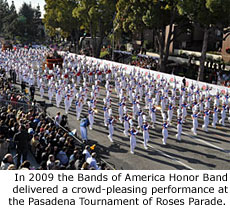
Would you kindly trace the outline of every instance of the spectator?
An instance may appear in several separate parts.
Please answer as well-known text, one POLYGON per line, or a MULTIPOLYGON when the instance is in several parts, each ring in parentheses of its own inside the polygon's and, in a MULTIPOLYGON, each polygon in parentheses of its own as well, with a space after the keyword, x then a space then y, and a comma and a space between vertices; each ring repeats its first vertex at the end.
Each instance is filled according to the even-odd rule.
POLYGON ((186 87, 186 82, 185 75, 182 80, 183 87, 186 87))
POLYGON ((30 87, 30 91, 31 101, 35 100, 34 99, 35 92, 35 88, 34 85, 31 85, 30 87))
POLYGON ((10 164, 12 165, 9 165, 7 170, 16 170, 16 166, 14 164, 10 164))
POLYGON ((16 144, 17 156, 17 166, 18 168, 20 166, 21 156, 23 160, 23 163, 26 159, 27 161, 28 148, 28 144, 30 140, 30 137, 26 130, 24 125, 21 125, 19 129, 19 132, 15 134, 13 140, 16 144))
POLYGON ((26 85, 24 81, 22 81, 21 86, 21 92, 24 93, 25 93, 25 91, 26 85))
POLYGON ((27 160, 25 161, 20 165, 19 169, 22 170, 30 170, 31 163, 27 160))
POLYGON ((31 151, 34 156, 36 152, 36 147, 37 147, 39 143, 39 139, 38 141, 39 137, 38 134, 34 134, 32 139, 31 140, 30 145, 31 143, 31 151))
POLYGON ((68 117, 65 115, 64 114, 61 118, 61 120, 60 125, 65 128, 67 126, 68 120, 67 122, 68 117))
POLYGON ((64 150, 61 149, 58 153, 56 157, 61 163, 61 165, 67 166, 68 164, 68 158, 66 154, 66 148, 62 149, 64 150))
POLYGON ((47 162, 47 168, 48 170, 52 170, 55 164, 55 158, 53 154, 51 154, 50 153, 49 158, 47 162))
POLYGON ((90 168, 92 167, 96 170, 99 170, 100 169, 97 164, 97 162, 95 158, 96 158, 96 153, 94 153, 96 152, 92 153, 92 156, 88 158, 87 158, 86 162, 88 163, 90 168))
POLYGON ((85 162, 90 156, 91 158, 90 152, 89 154, 90 146, 88 145, 86 145, 84 150, 82 154, 85 156, 85 162))
POLYGON ((6 154, 3 159, 1 165, 1 170, 7 170, 10 165, 14 164, 13 159, 13 158, 12 154, 6 154))
POLYGON ((89 170, 89 164, 86 162, 84 162, 81 168, 81 170, 89 170))

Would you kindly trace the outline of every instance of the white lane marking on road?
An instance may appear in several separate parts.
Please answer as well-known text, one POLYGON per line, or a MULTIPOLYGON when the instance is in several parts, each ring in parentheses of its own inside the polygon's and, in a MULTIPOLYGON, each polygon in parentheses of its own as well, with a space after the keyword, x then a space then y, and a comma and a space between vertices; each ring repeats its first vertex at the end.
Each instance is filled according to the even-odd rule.
POLYGON ((185 167, 191 170, 195 170, 195 169, 184 163, 179 160, 178 159, 171 156, 165 153, 158 149, 157 149, 154 147, 148 144, 147 145, 147 146, 153 149, 164 156, 174 161, 175 161, 185 167))
MULTIPOLYGON (((191 135, 185 132, 183 132, 181 133, 191 138, 199 141, 200 142, 212 147, 213 148, 220 150, 224 152, 230 153, 227 151, 229 150, 226 150, 218 146, 212 144, 204 140, 200 139, 197 137, 191 135)), ((173 128, 171 129, 177 132, 177 129, 173 128)), ((156 124, 161 124, 157 122, 156 122, 156 124)))
MULTIPOLYGON (((195 169, 182 162, 176 158, 173 157, 165 153, 158 149, 157 149, 151 145, 147 144, 147 146, 153 149, 164 156, 171 159, 171 160, 175 161, 185 167, 191 170, 195 170, 195 169)), ((137 142, 143 144, 143 141, 137 140, 137 142)), ((121 129, 117 129, 115 130, 119 130, 123 132, 121 129)))
MULTIPOLYGON (((185 132, 183 132, 181 133, 191 138, 199 141, 200 142, 212 147, 213 148, 226 152, 226 150, 218 146, 212 144, 204 140, 200 139, 197 137, 191 135, 185 132)), ((172 130, 176 131, 178 130, 174 129, 172 130)))

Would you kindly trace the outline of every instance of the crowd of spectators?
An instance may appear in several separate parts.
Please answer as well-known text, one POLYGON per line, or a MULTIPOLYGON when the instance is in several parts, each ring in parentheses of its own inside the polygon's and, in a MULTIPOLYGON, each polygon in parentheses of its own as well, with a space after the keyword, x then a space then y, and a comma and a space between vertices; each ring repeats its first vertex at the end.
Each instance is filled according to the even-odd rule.
POLYGON ((138 66, 138 67, 147 69, 156 70, 158 65, 158 60, 150 57, 138 57, 134 60, 132 60, 130 64, 134 66, 138 66))
MULTIPOLYGON (((0 144, 4 143, 8 143, 8 151, 2 160, 0 169, 6 170, 19 169, 59 170, 80 170, 107 169, 106 165, 104 164, 98 166, 96 159, 96 154, 89 145, 79 144, 73 136, 72 136, 44 112, 43 112, 37 107, 30 104, 25 104, 24 107, 15 106, 15 102, 11 99, 14 95, 14 91, 16 91, 10 81, 4 77, 0 77, 0 84, 0 144), (38 165, 37 165, 36 169, 28 158, 29 152, 33 155, 38 165), (12 152, 16 152, 14 157, 12 152)), ((65 125, 67 129, 66 117, 62 116, 63 119, 60 124, 65 125)), ((17 101, 24 97, 21 95, 17 97, 17 101)))

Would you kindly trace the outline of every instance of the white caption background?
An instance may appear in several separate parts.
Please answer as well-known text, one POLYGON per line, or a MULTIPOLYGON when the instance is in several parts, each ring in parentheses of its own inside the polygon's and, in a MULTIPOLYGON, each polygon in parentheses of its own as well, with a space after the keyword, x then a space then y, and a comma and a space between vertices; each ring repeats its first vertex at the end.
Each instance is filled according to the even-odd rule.
POLYGON ((0 171, 0 186, 1 190, 0 203, 2 211, 6 209, 7 212, 27 215, 32 213, 33 215, 55 213, 55 214, 80 213, 88 214, 92 213, 97 214, 119 214, 129 213, 138 214, 146 212, 159 213, 164 214, 168 213, 172 214, 199 214, 203 213, 208 214, 216 214, 222 212, 226 212, 230 210, 230 171, 0 171), (106 190, 102 190, 102 193, 72 193, 72 187, 100 187, 106 189, 113 186, 118 187, 147 187, 147 194, 143 195, 140 193, 111 193, 106 196, 106 190), (201 193, 171 193, 167 193, 167 188, 165 193, 156 193, 152 194, 152 187, 169 187, 213 187, 215 192, 210 194, 201 193), (87 199, 134 199, 138 198, 139 205, 113 205, 100 205, 96 206, 92 205, 81 205, 80 197, 84 197, 87 199), (72 206, 66 205, 42 206, 34 205, 32 202, 29 207, 28 202, 28 198, 41 199, 75 199, 76 205, 72 206), (24 187, 27 185, 33 187, 53 187, 58 186, 59 194, 47 193, 13 193, 13 187, 24 187), (195 203, 188 204, 189 198, 200 199, 221 199, 224 205, 195 205, 195 203), (78 174, 84 174, 84 177, 94 175, 102 175, 107 176, 108 181, 77 181, 78 174), (131 178, 134 175, 154 175, 154 177, 150 177, 150 181, 124 181, 128 173, 131 178), (193 181, 169 181, 169 174, 175 175, 179 178, 189 176, 190 179, 198 178, 193 181), (38 182, 34 176, 34 181, 29 181, 31 174, 46 175, 50 174, 54 177, 51 182, 48 176, 43 178, 38 176, 38 182), (10 205, 8 200, 14 197, 18 200, 24 199, 24 205, 10 205), (167 199, 163 203, 170 201, 176 203, 173 205, 156 205, 156 198, 167 199), (74 181, 58 181, 58 176, 63 174, 66 176, 73 176, 74 181), (26 181, 15 181, 17 173, 19 180, 19 175, 24 175, 26 181), (203 177, 207 173, 212 181, 203 181, 203 177), (219 176, 225 181, 213 181, 213 179, 219 176), (62 193, 63 186, 68 188, 68 193, 62 193), (159 179, 166 179, 163 181, 152 181, 152 178, 159 179), (149 202, 147 206, 143 204, 143 200, 149 202), (174 205, 181 201, 185 203, 181 205, 174 205), (112 181, 112 178, 117 179, 121 180, 112 181), (222 189, 222 193, 217 192, 222 189))

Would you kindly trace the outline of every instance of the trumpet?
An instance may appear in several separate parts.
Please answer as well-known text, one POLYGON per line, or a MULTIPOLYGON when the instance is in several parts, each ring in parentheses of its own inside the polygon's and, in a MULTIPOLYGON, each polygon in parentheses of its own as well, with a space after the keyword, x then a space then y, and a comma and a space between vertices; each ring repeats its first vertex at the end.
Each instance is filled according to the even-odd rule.
POLYGON ((162 110, 161 106, 156 106, 156 110, 162 110))
POLYGON ((89 148, 92 150, 94 150, 96 146, 96 144, 93 145, 89 148))
POLYGON ((97 108, 93 108, 93 111, 97 114, 98 113, 98 109, 97 108))

